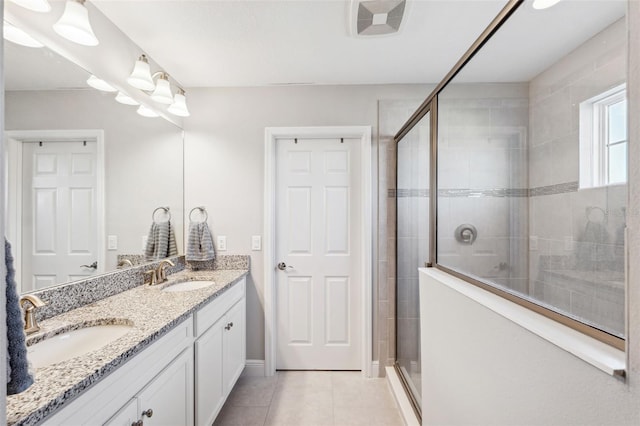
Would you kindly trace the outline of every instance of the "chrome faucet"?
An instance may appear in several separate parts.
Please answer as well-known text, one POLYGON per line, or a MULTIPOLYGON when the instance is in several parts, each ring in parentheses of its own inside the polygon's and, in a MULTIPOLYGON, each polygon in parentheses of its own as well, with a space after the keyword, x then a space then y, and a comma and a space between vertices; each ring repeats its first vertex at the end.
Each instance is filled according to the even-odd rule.
POLYGON ((156 270, 156 282, 158 283, 162 283, 166 281, 167 280, 166 275, 166 267, 169 266, 175 266, 175 265, 171 260, 167 259, 163 259, 156 270))
POLYGON ((24 319, 25 323, 24 330, 27 335, 32 334, 40 330, 40 327, 37 323, 35 315, 35 310, 40 307, 45 306, 46 303, 42 301, 39 297, 32 294, 26 294, 21 296, 19 300, 20 307, 24 310, 24 319), (30 306, 27 306, 27 302, 30 306))

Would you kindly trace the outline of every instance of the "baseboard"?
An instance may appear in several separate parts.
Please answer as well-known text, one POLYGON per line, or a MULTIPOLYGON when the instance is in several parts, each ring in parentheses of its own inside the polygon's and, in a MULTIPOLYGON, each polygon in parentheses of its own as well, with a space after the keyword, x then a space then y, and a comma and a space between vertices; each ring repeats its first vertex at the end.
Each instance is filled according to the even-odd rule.
POLYGON ((265 377, 265 360, 257 360, 247 359, 245 363, 245 367, 241 376, 250 377, 265 377))
POLYGON ((372 361, 370 367, 370 377, 375 378, 383 377, 381 376, 379 369, 379 361, 372 361))
POLYGON ((387 380, 401 415, 406 426, 420 426, 420 423, 407 396, 400 380, 394 367, 385 367, 387 380))

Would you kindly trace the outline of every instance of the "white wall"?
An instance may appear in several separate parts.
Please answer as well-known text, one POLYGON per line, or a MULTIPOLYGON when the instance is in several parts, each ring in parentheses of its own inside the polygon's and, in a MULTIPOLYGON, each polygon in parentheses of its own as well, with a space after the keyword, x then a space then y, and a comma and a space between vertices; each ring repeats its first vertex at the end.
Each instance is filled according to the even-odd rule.
POLYGON ((176 229, 179 250, 182 254, 183 197, 182 130, 160 118, 147 118, 139 116, 132 107, 114 102, 113 95, 90 90, 47 91, 19 91, 7 92, 5 98, 5 130, 39 130, 104 129, 105 161, 106 234, 118 236, 118 251, 107 251, 106 270, 116 269, 116 254, 142 254, 141 237, 148 234, 152 211, 159 206, 170 206, 172 211, 172 222, 176 229))
MULTIPOLYGON (((227 235, 227 254, 251 254, 251 273, 248 279, 247 298, 247 358, 252 359, 264 359, 264 342, 263 253, 251 251, 251 235, 263 235, 264 147, 264 127, 298 126, 365 125, 373 127, 373 142, 377 141, 377 101, 384 99, 423 99, 428 95, 429 87, 404 85, 364 86, 316 86, 210 89, 191 89, 188 94, 191 116, 185 122, 185 210, 200 205, 206 206, 209 212, 209 223, 215 238, 220 235, 227 235)), ((372 170, 377 175, 377 167, 372 170)))
MULTIPOLYGON (((423 425, 430 425, 564 425, 640 425, 639 389, 636 383, 637 375, 633 372, 629 383, 625 383, 578 358, 435 279, 425 279, 421 276, 420 292, 425 292, 426 303, 422 306, 423 344, 423 425)), ((637 356, 637 349, 631 353, 637 356)))

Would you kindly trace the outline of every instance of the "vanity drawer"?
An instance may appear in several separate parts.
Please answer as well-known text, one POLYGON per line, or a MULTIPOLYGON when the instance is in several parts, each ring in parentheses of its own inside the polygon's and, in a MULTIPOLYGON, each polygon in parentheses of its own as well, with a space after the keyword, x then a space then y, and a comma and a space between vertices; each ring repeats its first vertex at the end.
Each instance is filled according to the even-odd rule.
POLYGON ((195 337, 199 336, 217 321, 239 300, 243 298, 245 294, 246 278, 242 278, 229 289, 220 296, 216 298, 196 312, 194 320, 194 327, 195 337))

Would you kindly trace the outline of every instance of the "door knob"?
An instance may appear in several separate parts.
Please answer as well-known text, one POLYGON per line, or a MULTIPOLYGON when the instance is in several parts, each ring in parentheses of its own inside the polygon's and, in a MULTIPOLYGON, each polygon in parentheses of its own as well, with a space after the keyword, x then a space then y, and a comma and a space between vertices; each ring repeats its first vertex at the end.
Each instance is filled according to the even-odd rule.
POLYGON ((95 261, 90 265, 81 265, 82 268, 97 269, 98 265, 97 261, 95 261))
POLYGON ((295 268, 292 266, 288 266, 283 262, 279 262, 277 266, 278 269, 284 271, 288 270, 292 270, 295 268))

